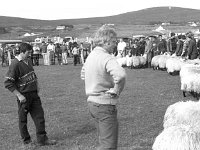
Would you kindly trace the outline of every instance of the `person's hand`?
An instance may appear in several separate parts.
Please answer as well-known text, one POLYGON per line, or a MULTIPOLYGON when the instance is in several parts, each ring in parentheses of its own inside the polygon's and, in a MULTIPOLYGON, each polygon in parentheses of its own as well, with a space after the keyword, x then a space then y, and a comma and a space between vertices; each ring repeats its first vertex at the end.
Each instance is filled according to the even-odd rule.
POLYGON ((105 93, 110 95, 111 98, 116 98, 120 96, 118 95, 117 92, 116 93, 112 87, 111 89, 105 92, 105 93))
POLYGON ((18 94, 17 96, 19 101, 21 102, 19 103, 25 103, 26 102, 26 98, 21 94, 18 94))

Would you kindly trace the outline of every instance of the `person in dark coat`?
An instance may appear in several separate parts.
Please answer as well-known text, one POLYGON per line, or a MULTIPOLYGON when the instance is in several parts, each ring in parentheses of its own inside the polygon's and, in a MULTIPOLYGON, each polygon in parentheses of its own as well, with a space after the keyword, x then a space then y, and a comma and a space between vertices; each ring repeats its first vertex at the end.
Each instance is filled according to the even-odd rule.
POLYGON ((158 38, 157 45, 158 55, 163 54, 167 51, 167 43, 165 39, 163 39, 162 35, 159 35, 158 38))
POLYGON ((183 52, 183 48, 184 42, 186 38, 185 35, 178 35, 177 47, 175 52, 176 56, 181 56, 182 52, 183 52))
POLYGON ((156 37, 154 36, 149 36, 149 38, 148 38, 146 43, 147 43, 145 47, 145 54, 147 54, 147 67, 150 68, 151 68, 151 61, 154 55, 154 52, 153 51, 155 47, 154 48, 155 42, 156 37))
POLYGON ((172 32, 170 37, 167 42, 167 50, 170 54, 174 54, 176 50, 177 45, 177 41, 178 41, 176 37, 174 32, 172 32))
POLYGON ((188 35, 187 33, 187 37, 189 41, 189 43, 187 53, 187 58, 192 60, 197 58, 198 57, 198 53, 197 49, 196 42, 193 36, 195 35, 193 33, 189 33, 188 35))
POLYGON ((31 139, 30 135, 28 131, 27 124, 28 118, 27 120, 27 116, 29 112, 34 122, 36 129, 36 133, 37 141, 38 145, 42 146, 45 145, 51 145, 56 144, 56 141, 48 139, 47 134, 45 128, 45 124, 44 113, 42 105, 41 100, 38 94, 39 90, 37 77, 34 71, 34 69, 31 60, 30 61, 29 57, 31 54, 32 50, 32 46, 29 44, 25 43, 21 43, 19 47, 20 54, 12 61, 8 71, 6 75, 6 79, 4 83, 6 89, 7 89, 15 95, 17 99, 18 106, 19 128, 22 140, 23 140, 24 146, 28 145, 32 142, 31 139))

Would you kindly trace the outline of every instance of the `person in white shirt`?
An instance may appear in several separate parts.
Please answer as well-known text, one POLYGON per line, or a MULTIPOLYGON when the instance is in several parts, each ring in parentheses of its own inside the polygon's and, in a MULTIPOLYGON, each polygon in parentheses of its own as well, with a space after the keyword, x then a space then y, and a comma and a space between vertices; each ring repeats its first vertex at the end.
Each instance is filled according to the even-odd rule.
POLYGON ((118 128, 117 109, 116 104, 117 106, 119 96, 123 89, 124 89, 126 76, 125 70, 119 65, 116 59, 112 54, 114 49, 116 46, 117 35, 114 29, 107 25, 103 25, 97 32, 94 39, 94 42, 96 46, 93 50, 88 56, 82 68, 81 74, 81 78, 85 81, 85 91, 88 98, 87 100, 90 113, 96 122, 99 138, 99 145, 97 150, 106 150, 110 149, 115 150, 117 149, 118 137, 118 128))
POLYGON ((121 38, 117 46, 118 56, 119 54, 123 57, 125 57, 125 52, 126 44, 123 40, 122 38, 121 38))
POLYGON ((74 61, 74 66, 76 66, 79 60, 78 61, 79 57, 79 51, 78 46, 79 45, 75 44, 72 50, 73 58, 74 58, 73 63, 74 61))
POLYGON ((54 46, 53 42, 52 43, 51 41, 47 47, 47 55, 49 60, 47 61, 50 62, 50 65, 54 65, 55 63, 55 44, 54 46))

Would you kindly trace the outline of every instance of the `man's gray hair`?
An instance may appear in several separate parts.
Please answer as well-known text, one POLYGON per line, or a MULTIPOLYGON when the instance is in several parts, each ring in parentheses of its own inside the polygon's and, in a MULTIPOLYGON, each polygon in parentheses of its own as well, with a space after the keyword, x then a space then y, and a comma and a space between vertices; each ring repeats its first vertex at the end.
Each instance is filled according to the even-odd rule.
POLYGON ((94 37, 94 42, 96 46, 102 46, 106 43, 110 41, 112 38, 116 38, 117 36, 117 34, 113 26, 108 25, 104 25, 98 29, 94 37))

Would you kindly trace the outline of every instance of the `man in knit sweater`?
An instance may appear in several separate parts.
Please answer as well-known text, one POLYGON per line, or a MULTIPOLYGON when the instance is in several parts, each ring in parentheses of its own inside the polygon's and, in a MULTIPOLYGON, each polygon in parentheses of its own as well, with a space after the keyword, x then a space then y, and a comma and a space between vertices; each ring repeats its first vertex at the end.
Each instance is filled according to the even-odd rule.
POLYGON ((20 133, 25 147, 32 143, 31 142, 31 138, 27 127, 27 116, 29 112, 35 124, 36 128, 36 133, 38 145, 42 146, 43 145, 50 145, 55 144, 55 141, 51 140, 53 141, 48 140, 45 129, 45 124, 44 113, 41 102, 40 98, 38 95, 39 90, 38 87, 37 77, 35 73, 30 58, 29 60, 30 53, 31 55, 32 46, 26 43, 22 43, 19 47, 20 54, 16 56, 16 57, 12 62, 6 75, 6 79, 4 83, 6 88, 10 91, 16 96, 18 105, 19 128, 20 132, 20 133))
POLYGON ((99 143, 98 150, 106 150, 110 149, 115 150, 117 149, 118 137, 118 129, 117 110, 116 106, 118 102, 118 98, 120 94, 124 88, 126 75, 125 71, 117 62, 115 57, 111 55, 115 47, 117 46, 116 43, 117 36, 115 30, 111 27, 107 25, 103 25, 97 32, 94 39, 96 46, 93 51, 89 54, 83 67, 81 73, 81 78, 85 80, 85 90, 88 97, 87 102, 88 100, 88 105, 91 116, 95 119, 97 126, 99 138, 99 143))

